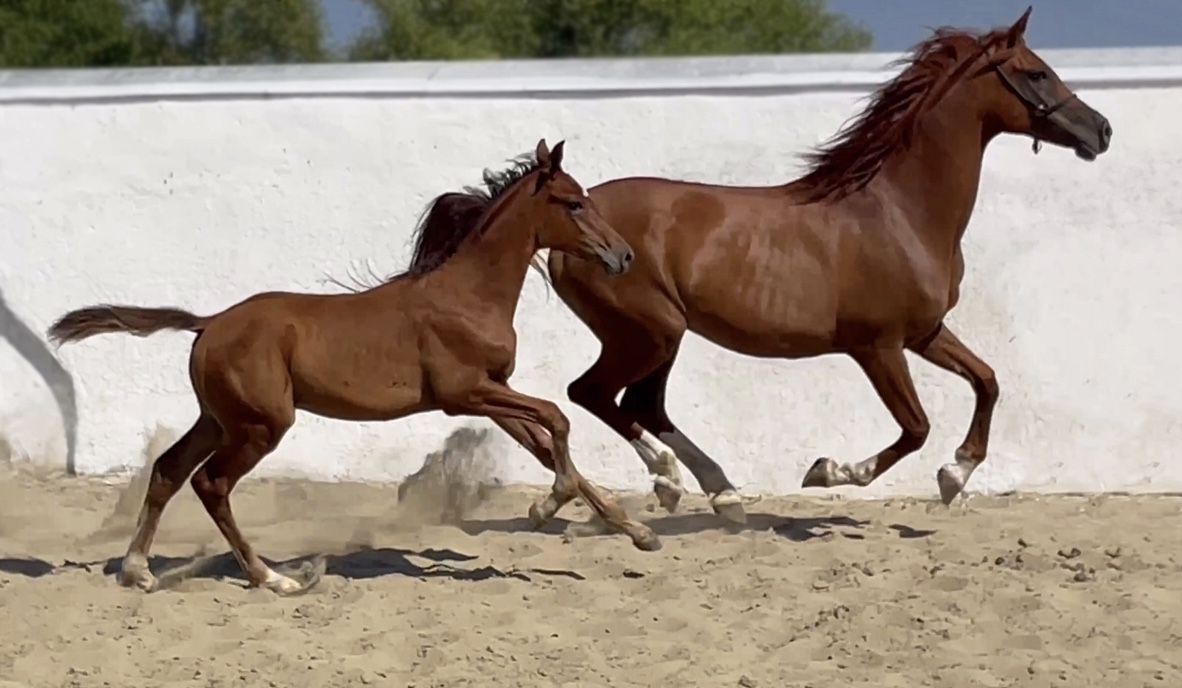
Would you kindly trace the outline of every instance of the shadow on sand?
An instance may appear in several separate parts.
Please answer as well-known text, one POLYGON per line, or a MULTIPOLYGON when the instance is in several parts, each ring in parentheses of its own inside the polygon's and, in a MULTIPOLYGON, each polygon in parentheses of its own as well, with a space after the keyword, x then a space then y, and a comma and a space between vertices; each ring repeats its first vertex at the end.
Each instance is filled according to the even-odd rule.
MULTIPOLYGON (((455 566, 480 558, 448 549, 429 549, 418 551, 395 548, 363 548, 345 554, 324 556, 325 574, 340 576, 349 580, 358 581, 393 575, 422 579, 439 578, 468 582, 507 578, 531 582, 530 574, 584 580, 584 576, 572 571, 541 569, 503 569, 487 566, 472 569, 455 566), (412 557, 430 562, 422 565, 412 561, 412 557)), ((213 557, 176 557, 154 556, 150 558, 150 569, 156 576, 166 576, 171 572, 190 567, 183 578, 245 581, 242 571, 231 554, 227 552, 213 557)), ((16 575, 39 578, 61 571, 76 569, 113 576, 119 572, 122 557, 115 557, 105 560, 86 562, 65 561, 60 567, 38 558, 0 558, 0 574, 16 575)), ((321 557, 315 554, 279 562, 266 560, 274 569, 283 571, 299 569, 303 564, 321 557)))
MULTIPOLYGON (((800 543, 833 535, 850 539, 865 539, 864 535, 856 531, 864 528, 869 522, 845 516, 819 517, 790 517, 767 514, 748 514, 746 523, 741 525, 724 522, 713 513, 675 514, 644 521, 658 536, 679 536, 712 531, 735 533, 771 531, 788 540, 800 543)), ((478 535, 485 532, 508 533, 534 532, 533 526, 526 517, 506 519, 468 520, 459 527, 469 535, 478 535)), ((932 535, 935 531, 914 529, 899 523, 888 526, 904 539, 920 538, 932 535)), ((551 535, 561 535, 572 521, 556 517, 539 531, 551 535)))

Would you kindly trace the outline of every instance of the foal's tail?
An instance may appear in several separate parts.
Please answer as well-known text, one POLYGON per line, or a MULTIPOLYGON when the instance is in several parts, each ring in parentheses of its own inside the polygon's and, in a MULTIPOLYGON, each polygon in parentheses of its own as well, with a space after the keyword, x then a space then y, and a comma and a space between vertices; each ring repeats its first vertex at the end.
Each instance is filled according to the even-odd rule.
POLYGON ((122 332, 145 338, 162 330, 177 330, 201 333, 212 318, 199 316, 183 310, 172 308, 145 308, 126 306, 100 305, 70 311, 64 315, 48 329, 48 338, 57 344, 78 341, 100 334, 122 332))

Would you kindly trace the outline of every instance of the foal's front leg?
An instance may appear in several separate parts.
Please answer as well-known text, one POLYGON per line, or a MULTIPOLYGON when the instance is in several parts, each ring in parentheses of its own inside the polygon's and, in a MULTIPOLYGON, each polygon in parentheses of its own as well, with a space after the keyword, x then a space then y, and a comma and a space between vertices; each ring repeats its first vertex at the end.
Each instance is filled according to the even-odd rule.
POLYGON ((558 485, 556 464, 553 455, 553 444, 549 435, 541 425, 520 420, 513 420, 502 417, 495 417, 491 419, 521 446, 535 456, 542 465, 556 474, 556 483, 550 493, 534 502, 529 509, 529 517, 535 528, 540 528, 553 517, 564 506, 577 496, 577 490, 571 489, 574 485, 558 485))
POLYGON ((605 497, 579 473, 569 455, 569 421, 555 403, 521 394, 502 383, 484 380, 473 389, 441 399, 445 411, 450 415, 464 415, 483 416, 498 421, 521 421, 542 426, 550 436, 552 465, 555 475, 552 497, 558 507, 580 493, 590 508, 614 530, 628 535, 639 550, 652 551, 660 548, 660 541, 650 528, 636 521, 632 521, 617 503, 605 497))
POLYGON ((802 482, 802 487, 834 487, 848 485, 867 486, 903 458, 921 448, 925 443, 930 432, 930 425, 916 392, 902 347, 859 350, 851 355, 864 371, 879 396, 901 428, 901 434, 895 442, 875 455, 855 464, 839 464, 830 458, 820 458, 809 469, 802 482))

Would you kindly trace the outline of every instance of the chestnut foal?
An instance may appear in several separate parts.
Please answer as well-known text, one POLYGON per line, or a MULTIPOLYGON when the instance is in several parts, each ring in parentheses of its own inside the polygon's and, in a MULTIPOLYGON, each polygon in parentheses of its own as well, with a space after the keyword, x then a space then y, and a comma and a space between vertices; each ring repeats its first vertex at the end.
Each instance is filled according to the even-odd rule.
POLYGON ((144 337, 165 329, 197 333, 190 356, 190 377, 201 413, 191 429, 155 461, 137 529, 121 566, 120 583, 150 591, 158 585, 148 566, 148 553, 163 510, 187 478, 244 570, 250 584, 290 595, 308 589, 316 580, 301 582, 272 570, 256 554, 235 523, 228 497, 238 481, 275 449, 294 422, 296 409, 331 418, 358 421, 391 420, 438 409, 449 416, 485 416, 531 450, 555 475, 552 493, 530 509, 536 523, 579 494, 608 526, 629 536, 640 550, 658 550, 660 541, 648 527, 629 519, 621 507, 603 495, 579 473, 568 454, 569 421, 555 403, 518 393, 507 384, 515 366, 516 338, 513 321, 525 277, 537 250, 547 248, 597 262, 611 275, 627 271, 633 251, 602 218, 580 184, 562 169, 563 141, 549 151, 543 139, 532 157, 499 174, 485 173, 487 191, 441 194, 416 229, 416 246, 410 269, 369 290, 344 294, 261 293, 205 318, 179 309, 101 305, 68 312, 48 330, 51 341, 69 342, 116 331, 144 337), (460 222, 441 207, 456 207, 456 198, 467 199, 460 211, 475 222, 460 222))

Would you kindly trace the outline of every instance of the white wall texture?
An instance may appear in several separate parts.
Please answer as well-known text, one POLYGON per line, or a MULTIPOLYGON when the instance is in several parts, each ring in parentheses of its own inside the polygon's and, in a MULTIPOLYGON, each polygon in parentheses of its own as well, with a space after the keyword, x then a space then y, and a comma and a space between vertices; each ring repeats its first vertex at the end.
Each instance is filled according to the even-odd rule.
MULTIPOLYGON (((481 170, 531 148, 539 137, 568 140, 567 168, 587 185, 638 173, 737 184, 781 183, 799 173, 798 153, 833 134, 872 85, 892 76, 883 66, 892 56, 869 56, 52 73, 0 73, 0 435, 30 459, 64 465, 71 377, 78 416, 76 469, 87 474, 136 467, 157 424, 181 433, 196 416, 185 368, 191 335, 105 336, 49 352, 44 329, 66 310, 98 302, 180 306, 208 314, 256 292, 275 289, 337 291, 323 279, 371 267, 383 274, 405 266, 413 221, 434 194, 479 181, 481 170)), ((1002 389, 989 460, 970 485, 976 491, 1182 491, 1182 461, 1175 454, 1182 432, 1182 367, 1177 364, 1182 288, 1182 128, 1182 51, 1047 51, 1044 56, 1115 128, 1112 150, 1093 165, 1049 146, 1036 158, 1027 139, 1000 139, 988 152, 978 206, 967 236, 964 299, 950 319, 962 338, 997 370, 1002 389)), ((754 361, 690 338, 671 379, 671 414, 746 493, 795 493, 804 471, 818 455, 858 461, 896 438, 897 428, 853 363, 836 357, 794 362, 754 361)), ((575 459, 590 478, 606 486, 646 488, 648 479, 635 453, 600 423, 565 400, 565 387, 593 361, 598 348, 591 334, 531 275, 517 319, 521 341, 516 386, 559 402, 572 418, 575 459)), ((409 473, 457 426, 487 424, 432 414, 390 423, 349 424, 305 415, 258 474, 299 474, 320 478, 397 479, 409 473)), ((912 359, 919 390, 935 429, 928 444, 869 489, 848 491, 850 496, 935 495, 934 470, 949 459, 968 427, 973 395, 964 381, 912 359)), ((508 481, 548 483, 551 478, 529 455, 498 435, 499 476, 508 481)))

